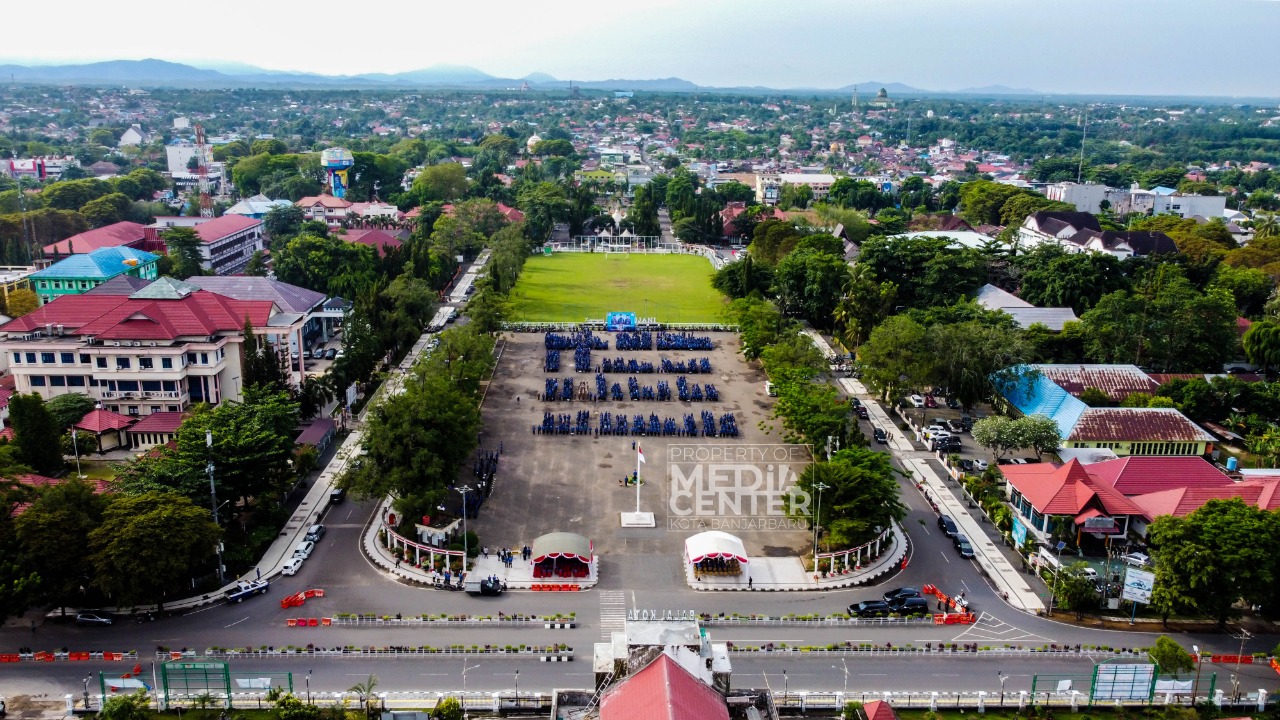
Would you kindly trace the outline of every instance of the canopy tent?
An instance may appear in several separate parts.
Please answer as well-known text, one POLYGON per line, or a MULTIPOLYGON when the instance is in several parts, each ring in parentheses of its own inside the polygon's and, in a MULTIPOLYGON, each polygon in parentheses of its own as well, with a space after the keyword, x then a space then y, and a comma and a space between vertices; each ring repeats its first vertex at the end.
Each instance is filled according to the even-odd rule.
POLYGON ((720 531, 707 531, 690 537, 686 540, 685 547, 686 557, 690 563, 697 564, 708 559, 736 560, 741 563, 747 563, 748 561, 743 544, 736 536, 720 531))
POLYGON ((565 532, 556 532, 541 536, 534 540, 532 546, 533 578, 556 577, 588 577, 593 559, 593 545, 588 539, 578 534, 565 532))

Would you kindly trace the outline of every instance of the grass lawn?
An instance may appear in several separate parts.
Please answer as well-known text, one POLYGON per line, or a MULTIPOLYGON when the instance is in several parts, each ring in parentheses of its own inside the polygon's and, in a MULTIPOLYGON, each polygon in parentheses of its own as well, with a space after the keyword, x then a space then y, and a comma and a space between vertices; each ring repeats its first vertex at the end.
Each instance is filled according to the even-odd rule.
POLYGON ((585 253, 557 253, 550 256, 535 256, 528 259, 511 295, 511 318, 518 322, 580 322, 588 318, 603 319, 608 312, 635 312, 638 316, 655 318, 661 322, 720 322, 725 298, 709 284, 714 271, 709 261, 701 256, 585 253))

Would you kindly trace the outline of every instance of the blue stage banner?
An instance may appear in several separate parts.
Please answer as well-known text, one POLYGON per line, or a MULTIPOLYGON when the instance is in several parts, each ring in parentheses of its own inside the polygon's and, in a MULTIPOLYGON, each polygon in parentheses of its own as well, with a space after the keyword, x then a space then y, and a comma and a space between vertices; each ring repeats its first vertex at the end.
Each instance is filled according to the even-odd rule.
POLYGON ((633 312, 609 312, 606 318, 606 328, 610 331, 616 331, 635 330, 637 323, 636 314, 633 312))

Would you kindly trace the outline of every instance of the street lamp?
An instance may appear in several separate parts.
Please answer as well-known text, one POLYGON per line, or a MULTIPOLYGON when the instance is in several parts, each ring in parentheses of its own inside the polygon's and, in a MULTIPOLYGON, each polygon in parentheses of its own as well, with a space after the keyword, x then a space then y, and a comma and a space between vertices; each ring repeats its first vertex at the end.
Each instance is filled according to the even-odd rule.
POLYGON ((1193 645, 1193 651, 1195 655, 1196 671, 1195 680, 1193 684, 1193 692, 1190 705, 1195 706, 1198 693, 1198 688, 1201 671, 1201 664, 1202 664, 1200 651, 1198 645, 1193 645))
POLYGON ((847 693, 847 684, 849 675, 848 671, 847 664, 844 658, 841 658, 842 666, 839 668, 831 665, 832 669, 843 669, 844 681, 842 693, 842 699, 847 693))
POLYGON ((310 687, 310 682, 312 674, 312 670, 309 669, 306 678, 306 683, 307 703, 309 706, 312 702, 310 687))
POLYGON ((1000 702, 1001 708, 1004 705, 1005 687, 1008 677, 1003 675, 1002 671, 998 671, 998 675, 1000 680, 1001 687, 1000 702))
POLYGON ((831 487, 821 482, 817 482, 813 487, 818 493, 817 510, 814 516, 813 541, 813 550, 815 566, 815 573, 818 569, 818 528, 820 519, 821 499, 822 491, 831 487))
POLYGON ((462 494, 463 498, 462 511, 464 535, 464 555, 462 563, 462 572, 465 577, 467 570, 467 561, 469 557, 469 550, 467 534, 467 516, 468 512, 467 503, 467 497, 468 493, 473 491, 468 484, 454 489, 462 494))
POLYGON ((1061 552, 1066 543, 1060 540, 1057 544, 1057 567, 1055 568, 1053 589, 1049 600, 1048 615, 1052 615, 1054 603, 1058 584, 1058 580, 1062 570, 1061 559, 1061 552))
POLYGON ((464 655, 464 666, 462 672, 463 688, 462 707, 464 714, 464 719, 469 720, 469 713, 467 709, 466 698, 467 694, 466 685, 466 680, 468 671, 480 667, 479 663, 472 666, 467 666, 467 659, 464 655))
POLYGON ((788 672, 785 668, 782 672, 784 676, 784 696, 789 695, 789 683, 788 672))
POLYGON ((514 675, 514 679, 516 699, 516 706, 519 707, 520 705, 520 699, 518 687, 519 669, 516 669, 514 675))
MULTIPOLYGON (((211 430, 206 430, 206 445, 208 452, 207 470, 211 495, 211 506, 213 510, 213 519, 216 525, 220 526, 218 509, 219 505, 217 499, 214 475, 213 448, 213 439, 211 430)), ((220 538, 217 547, 217 572, 220 586, 225 583, 223 567, 222 544, 220 538)))

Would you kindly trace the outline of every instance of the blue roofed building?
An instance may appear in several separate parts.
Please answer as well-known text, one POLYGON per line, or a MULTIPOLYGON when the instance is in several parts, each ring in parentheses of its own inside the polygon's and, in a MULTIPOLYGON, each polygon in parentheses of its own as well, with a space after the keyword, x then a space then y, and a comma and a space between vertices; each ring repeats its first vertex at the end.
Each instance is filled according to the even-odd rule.
POLYGON ((126 275, 149 281, 156 279, 158 255, 125 246, 98 248, 88 253, 71 255, 30 276, 42 304, 48 303, 60 296, 83 294, 117 276, 126 275))
POLYGON ((1090 407, 1077 396, 1089 388, 1098 388, 1116 402, 1133 392, 1152 392, 1158 384, 1135 366, 1117 365, 1022 365, 992 377, 993 384, 1015 416, 1042 415, 1049 417, 1057 424, 1064 449, 1106 449, 1121 457, 1135 455, 1177 456, 1204 455, 1212 452, 1213 437, 1174 408, 1090 407))

